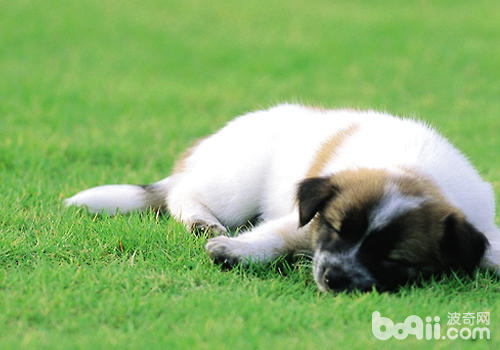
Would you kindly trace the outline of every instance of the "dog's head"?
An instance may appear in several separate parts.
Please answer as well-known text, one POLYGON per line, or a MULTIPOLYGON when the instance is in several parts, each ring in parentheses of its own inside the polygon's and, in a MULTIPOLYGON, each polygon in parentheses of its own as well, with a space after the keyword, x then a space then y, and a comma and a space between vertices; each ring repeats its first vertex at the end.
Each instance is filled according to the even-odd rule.
POLYGON ((314 259, 313 275, 320 289, 338 291, 358 289, 367 291, 373 287, 383 290, 393 290, 418 276, 444 272, 454 269, 460 269, 470 272, 478 265, 488 244, 487 238, 464 219, 464 215, 457 209, 450 205, 431 182, 408 172, 402 171, 401 175, 389 175, 386 171, 361 169, 338 173, 333 176, 309 178, 300 183, 297 194, 301 226, 308 224, 313 237, 314 259))

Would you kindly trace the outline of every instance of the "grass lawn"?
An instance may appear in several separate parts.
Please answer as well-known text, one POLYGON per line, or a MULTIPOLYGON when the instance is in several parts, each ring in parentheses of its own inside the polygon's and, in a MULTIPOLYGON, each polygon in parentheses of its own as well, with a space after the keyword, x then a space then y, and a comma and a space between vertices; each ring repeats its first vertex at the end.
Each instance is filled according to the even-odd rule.
POLYGON ((498 17, 500 2, 490 1, 310 1, 162 1, 158 0, 0 1, 0 348, 77 348, 330 349, 403 348, 500 348, 500 281, 480 271, 471 279, 452 278, 427 284, 422 288, 408 287, 395 294, 378 293, 330 295, 317 292, 307 260, 281 269, 257 267, 224 271, 213 265, 203 250, 206 238, 194 238, 177 221, 151 213, 112 217, 95 217, 75 208, 65 209, 60 200, 85 188, 106 183, 150 183, 168 175, 175 158, 197 138, 214 131, 237 114, 287 100, 332 107, 347 106, 377 109, 428 120, 454 142, 493 185, 500 202, 500 28, 498 17), (491 340, 417 340, 411 335, 405 340, 378 341, 370 330, 373 310, 400 323, 408 315, 440 316, 442 329, 447 329, 448 312, 490 312, 491 340))

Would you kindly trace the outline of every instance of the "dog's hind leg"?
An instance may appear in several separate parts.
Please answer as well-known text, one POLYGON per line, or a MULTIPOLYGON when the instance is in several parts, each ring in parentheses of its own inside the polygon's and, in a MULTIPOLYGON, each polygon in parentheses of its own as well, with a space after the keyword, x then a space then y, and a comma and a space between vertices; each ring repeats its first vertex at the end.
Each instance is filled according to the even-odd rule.
POLYGON ((173 191, 169 193, 167 201, 168 209, 169 213, 177 220, 183 223, 190 232, 194 233, 207 231, 215 235, 226 234, 227 232, 225 227, 213 213, 210 208, 201 202, 200 199, 188 191, 180 190, 174 187, 173 191))
POLYGON ((219 236, 208 240, 206 247, 208 254, 217 262, 229 265, 233 265, 239 262, 243 263, 254 262, 269 262, 277 258, 286 254, 298 252, 311 253, 311 241, 309 235, 308 225, 299 228, 298 217, 298 213, 295 212, 286 216, 262 223, 253 229, 243 233, 235 237, 219 236))
POLYGON ((227 230, 206 206, 194 200, 184 200, 181 206, 177 206, 173 208, 169 207, 169 211, 174 218, 182 222, 191 233, 204 232, 208 232, 214 235, 226 234, 227 230))
POLYGON ((73 205, 85 207, 91 212, 96 213, 105 213, 112 215, 119 213, 123 214, 135 211, 142 211, 148 208, 167 210, 175 218, 184 223, 190 232, 209 231, 215 234, 222 234, 227 232, 225 228, 206 206, 199 202, 192 194, 176 191, 175 184, 170 177, 149 185, 132 185, 124 184, 99 186, 82 191, 64 201, 67 206, 73 205), (173 186, 174 191, 170 196, 170 190, 173 186))

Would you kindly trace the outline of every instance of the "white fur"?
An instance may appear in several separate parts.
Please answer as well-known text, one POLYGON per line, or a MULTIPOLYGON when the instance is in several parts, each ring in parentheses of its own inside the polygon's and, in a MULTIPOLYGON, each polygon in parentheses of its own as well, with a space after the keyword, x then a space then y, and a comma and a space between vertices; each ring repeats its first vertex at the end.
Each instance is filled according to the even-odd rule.
POLYGON ((133 211, 137 211, 144 210, 152 206, 159 206, 164 204, 165 199, 168 188, 169 178, 167 178, 150 186, 148 191, 142 186, 123 184, 99 186, 82 191, 71 197, 64 200, 65 205, 70 206, 70 205, 83 206, 93 213, 106 213, 110 215, 114 215, 118 213, 124 214, 133 211))
POLYGON ((402 195, 395 185, 389 183, 385 190, 385 194, 380 204, 373 210, 374 216, 370 221, 370 225, 367 232, 383 227, 387 224, 394 218, 406 212, 419 207, 427 199, 420 197, 406 196, 402 195))
MULTIPOLYGON (((348 136, 322 171, 324 176, 348 169, 363 168, 386 169, 398 174, 402 168, 414 170, 435 183, 449 202, 462 211, 469 222, 486 235, 491 245, 483 264, 500 266, 500 252, 499 232, 494 223, 495 204, 492 186, 484 181, 463 155, 444 138, 424 123, 408 119, 400 119, 387 114, 372 111, 332 110, 318 110, 296 105, 283 104, 270 109, 247 114, 235 119, 217 133, 202 141, 193 153, 185 161, 183 172, 173 174, 161 185, 167 196, 168 209, 173 216, 190 226, 199 220, 229 227, 236 227, 259 215, 264 223, 242 236, 233 238, 213 238, 207 245, 208 253, 215 254, 222 249, 242 258, 252 256, 265 260, 276 257, 285 250, 284 244, 275 233, 282 228, 297 233, 298 221, 294 197, 298 182, 304 178, 319 148, 331 135, 352 125, 357 126, 353 134, 348 136)), ((82 192, 69 199, 68 204, 85 205, 93 210, 126 211, 145 207, 136 187, 103 187, 82 192)), ((384 221, 389 212, 400 206, 409 208, 420 204, 419 199, 405 198, 395 195, 382 210, 378 221, 384 221)))
POLYGON ((110 215, 113 215, 117 213, 126 213, 135 210, 141 210, 146 208, 147 206, 144 200, 144 189, 139 186, 123 184, 121 185, 108 185, 92 188, 81 192, 65 200, 65 205, 71 205, 84 206, 91 212, 95 213, 104 212, 110 215))

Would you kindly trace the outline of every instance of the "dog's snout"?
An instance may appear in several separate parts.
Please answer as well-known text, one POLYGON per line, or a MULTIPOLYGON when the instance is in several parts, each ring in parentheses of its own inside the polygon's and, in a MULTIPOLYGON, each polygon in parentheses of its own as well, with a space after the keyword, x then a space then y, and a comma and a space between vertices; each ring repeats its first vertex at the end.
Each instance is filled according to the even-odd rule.
POLYGON ((351 284, 351 280, 344 270, 337 268, 326 268, 323 277, 324 283, 330 290, 339 291, 345 290, 350 288, 351 284))

